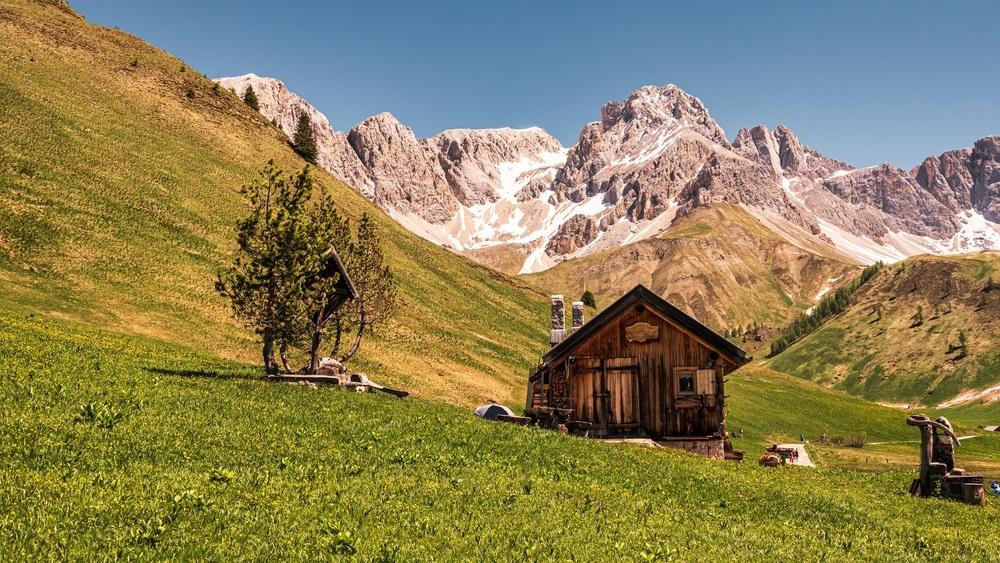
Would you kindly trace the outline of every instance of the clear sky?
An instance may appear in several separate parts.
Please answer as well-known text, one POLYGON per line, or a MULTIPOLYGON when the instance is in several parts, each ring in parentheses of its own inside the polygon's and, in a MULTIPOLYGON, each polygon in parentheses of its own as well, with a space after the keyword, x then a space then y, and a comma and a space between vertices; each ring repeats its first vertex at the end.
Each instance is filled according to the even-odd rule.
POLYGON ((92 22, 129 31, 185 60, 193 68, 212 77, 251 73, 277 77, 324 112, 337 130, 346 130, 369 115, 388 110, 422 137, 456 127, 542 126, 569 146, 585 123, 598 119, 601 106, 644 85, 674 83, 702 99, 731 139, 742 126, 787 124, 806 143, 829 155, 860 166, 889 161, 909 169, 925 156, 968 145, 980 137, 1000 134, 1000 1, 924 2, 705 1, 661 2, 519 0, 295 2, 180 0, 70 0, 72 6, 92 22))

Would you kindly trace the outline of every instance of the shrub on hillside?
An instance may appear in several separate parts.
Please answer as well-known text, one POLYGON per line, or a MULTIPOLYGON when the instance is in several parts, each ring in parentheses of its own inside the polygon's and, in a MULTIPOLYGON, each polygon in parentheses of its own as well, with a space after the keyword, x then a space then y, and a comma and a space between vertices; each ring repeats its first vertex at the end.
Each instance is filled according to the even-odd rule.
POLYGON ((849 447, 858 448, 863 448, 866 442, 866 434, 862 433, 856 433, 846 436, 848 437, 844 440, 844 444, 849 447))

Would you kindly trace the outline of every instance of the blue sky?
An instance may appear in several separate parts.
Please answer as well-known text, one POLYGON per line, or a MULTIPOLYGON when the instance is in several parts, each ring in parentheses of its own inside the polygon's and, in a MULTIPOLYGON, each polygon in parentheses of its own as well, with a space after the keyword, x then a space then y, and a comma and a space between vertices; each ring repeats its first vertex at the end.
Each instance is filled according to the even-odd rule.
POLYGON ((277 77, 324 112, 338 130, 346 130, 369 115, 389 110, 422 137, 455 127, 542 126, 569 146, 586 122, 598 119, 601 106, 610 99, 622 99, 641 85, 675 83, 703 100, 731 139, 742 126, 787 124, 804 142, 829 155, 861 166, 888 161, 909 169, 927 155, 966 145, 983 136, 1000 134, 1000 61, 998 47, 1000 2, 815 2, 719 1, 651 2, 531 1, 291 2, 180 0, 71 0, 71 5, 92 22, 129 31, 182 58, 200 72, 214 77, 248 73, 277 77))

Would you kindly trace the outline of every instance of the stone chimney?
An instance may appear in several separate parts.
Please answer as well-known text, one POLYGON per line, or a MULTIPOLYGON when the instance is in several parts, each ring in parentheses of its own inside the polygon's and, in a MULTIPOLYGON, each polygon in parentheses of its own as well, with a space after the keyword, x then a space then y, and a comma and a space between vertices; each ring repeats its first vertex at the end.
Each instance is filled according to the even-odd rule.
POLYGON ((584 303, 581 301, 574 301, 572 304, 572 323, 571 334, 581 328, 585 322, 584 317, 584 303))
POLYGON ((562 341, 566 336, 565 325, 565 305, 563 295, 551 295, 551 322, 550 345, 554 345, 562 341))

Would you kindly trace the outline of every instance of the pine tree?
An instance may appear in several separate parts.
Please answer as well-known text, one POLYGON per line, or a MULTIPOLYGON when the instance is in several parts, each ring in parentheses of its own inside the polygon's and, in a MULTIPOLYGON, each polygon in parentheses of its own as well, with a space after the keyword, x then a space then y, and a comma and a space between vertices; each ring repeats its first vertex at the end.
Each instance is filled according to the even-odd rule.
MULTIPOLYGON (((355 247, 351 234, 348 220, 340 216, 332 197, 324 193, 313 210, 312 227, 316 241, 320 248, 326 248, 324 255, 328 260, 332 253, 336 252, 342 263, 354 253, 355 247)), ((336 297, 333 293, 339 280, 339 275, 331 278, 325 278, 321 275, 308 283, 313 288, 310 305, 311 315, 311 335, 308 353, 309 362, 305 370, 308 373, 315 373, 319 366, 319 351, 324 339, 326 326, 330 320, 336 317, 338 310, 329 308, 328 304, 336 297)), ((337 332, 338 346, 341 333, 337 332)))
POLYGON ((261 335, 263 344, 262 355, 266 373, 275 375, 278 371, 275 355, 275 343, 280 344, 282 350, 299 340, 309 309, 306 281, 321 267, 320 254, 310 228, 307 204, 312 191, 312 180, 307 169, 296 175, 287 176, 270 160, 257 180, 241 189, 249 204, 251 212, 236 224, 238 250, 232 268, 218 274, 216 288, 219 293, 229 298, 235 315, 246 326, 261 335))
POLYGON ((250 107, 254 110, 259 112, 259 104, 258 99, 252 86, 248 86, 243 96, 243 101, 250 107))
POLYGON ((295 133, 292 142, 293 148, 303 159, 312 164, 316 164, 317 153, 317 149, 314 136, 311 125, 311 121, 307 113, 303 112, 299 117, 295 133))
POLYGON ((585 290, 582 295, 581 300, 585 306, 596 309, 597 305, 595 295, 589 290, 585 290))
POLYGON ((915 314, 911 319, 913 321, 910 328, 920 327, 924 322, 924 318, 923 313, 922 306, 918 306, 917 310, 915 314))
POLYGON ((960 352, 957 358, 965 358, 968 354, 968 340, 966 335, 964 331, 959 331, 959 348, 960 352))
POLYGON ((335 320, 336 335, 331 356, 335 356, 341 363, 346 363, 356 354, 365 335, 375 332, 390 318, 395 309, 397 299, 393 275, 388 266, 384 264, 385 259, 377 229, 371 217, 365 212, 359 221, 355 238, 346 257, 345 265, 358 293, 358 298, 354 300, 337 312, 335 320), (354 341, 342 354, 339 349, 342 342, 342 335, 354 332, 354 341))

